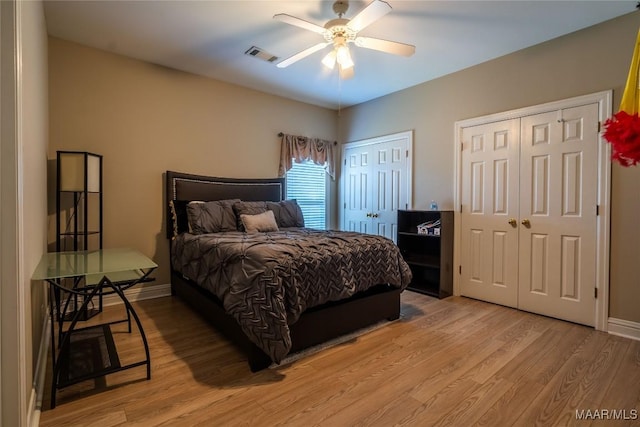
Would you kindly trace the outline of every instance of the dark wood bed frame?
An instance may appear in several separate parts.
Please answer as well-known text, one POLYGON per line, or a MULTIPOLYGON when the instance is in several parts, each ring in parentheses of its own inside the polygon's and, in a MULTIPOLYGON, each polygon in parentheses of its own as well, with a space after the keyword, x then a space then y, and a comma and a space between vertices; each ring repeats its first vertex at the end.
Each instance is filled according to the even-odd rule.
MULTIPOLYGON (((329 303, 309 310, 302 314, 298 321, 290 326, 290 332, 292 343, 291 353, 295 352, 357 330, 385 319, 394 320, 400 316, 400 290, 386 285, 379 285, 369 290, 342 301, 329 303)), ((285 182, 283 178, 265 179, 234 179, 203 176, 166 171, 167 238, 171 239, 173 235, 173 220, 169 206, 170 201, 184 201, 197 200, 208 201, 230 199, 239 199, 247 201, 279 201, 285 198, 285 182)), ((206 290, 198 286, 171 268, 171 282, 172 294, 178 296, 208 320, 226 337, 246 353, 251 371, 255 372, 269 366, 273 362, 267 355, 247 338, 236 321, 225 312, 219 299, 206 290)))

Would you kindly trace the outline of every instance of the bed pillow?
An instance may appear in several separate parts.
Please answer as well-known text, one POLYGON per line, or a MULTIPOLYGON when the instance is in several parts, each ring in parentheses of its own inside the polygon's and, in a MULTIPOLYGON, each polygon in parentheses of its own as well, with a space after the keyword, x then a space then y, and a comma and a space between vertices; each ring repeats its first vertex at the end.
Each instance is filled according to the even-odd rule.
POLYGON ((244 228, 247 233, 261 232, 278 231, 278 227, 275 219, 273 211, 267 210, 265 212, 258 214, 253 215, 243 214, 240 215, 244 228))
POLYGON ((187 205, 190 201, 175 200, 171 200, 169 203, 172 229, 171 232, 173 238, 177 237, 178 234, 189 231, 187 211, 187 205))
POLYGON ((266 212, 267 210, 266 202, 262 201, 238 201, 233 204, 233 211, 235 212, 237 224, 237 230, 244 231, 244 226, 241 219, 241 215, 254 215, 266 212))
POLYGON ((277 225, 281 228, 292 227, 304 227, 304 218, 300 207, 295 199, 287 200, 279 202, 267 202, 267 208, 274 212, 277 225))
POLYGON ((236 220, 232 205, 238 201, 237 198, 232 200, 210 201, 206 202, 198 201, 192 201, 187 204, 187 214, 190 233, 197 234, 214 233, 228 231, 236 231, 236 220))

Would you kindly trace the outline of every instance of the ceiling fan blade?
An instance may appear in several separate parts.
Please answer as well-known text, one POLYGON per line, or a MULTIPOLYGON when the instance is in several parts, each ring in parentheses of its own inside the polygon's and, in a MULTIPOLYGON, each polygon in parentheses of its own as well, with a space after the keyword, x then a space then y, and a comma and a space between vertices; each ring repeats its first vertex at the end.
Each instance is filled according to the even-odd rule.
POLYGON ((300 52, 278 63, 277 66, 279 68, 284 68, 322 49, 331 43, 327 42, 324 42, 315 45, 300 52))
POLYGON ((415 46, 407 44, 374 38, 364 37, 356 37, 355 42, 356 46, 367 48, 397 55, 406 56, 406 57, 411 56, 415 53, 415 46))
POLYGON ((323 27, 296 17, 286 14, 276 14, 273 18, 282 22, 302 28, 311 31, 324 35, 327 30, 323 27))
POLYGON ((347 27, 356 32, 360 31, 385 15, 391 11, 392 9, 390 5, 384 1, 380 0, 375 0, 366 7, 347 23, 347 27))

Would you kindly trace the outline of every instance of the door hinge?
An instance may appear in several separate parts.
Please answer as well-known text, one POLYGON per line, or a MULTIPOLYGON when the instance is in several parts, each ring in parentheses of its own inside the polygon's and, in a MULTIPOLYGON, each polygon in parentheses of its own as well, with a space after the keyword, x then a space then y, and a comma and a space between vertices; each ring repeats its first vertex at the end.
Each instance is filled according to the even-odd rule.
POLYGON ((460 211, 458 212, 462 213, 462 203, 460 206, 460 211))
POLYGON ((462 272, 462 267, 463 266, 459 265, 459 273, 461 276, 462 272))
POLYGON ((408 203, 405 203, 405 210, 408 210, 408 203))
POLYGON ((405 152, 405 157, 408 158, 409 156, 409 152, 407 149, 405 152))
POLYGON ((345 167, 347 164, 347 160, 345 157, 344 162, 345 167))
POLYGON ((598 287, 594 288, 594 296, 597 300, 598 296, 598 288, 596 288, 598 287))
POLYGON ((599 205, 596 205, 596 216, 599 216, 599 205))
POLYGON ((598 132, 602 131, 601 130, 601 123, 602 122, 598 121, 598 132))
POLYGON ((347 207, 347 203, 345 201, 344 203, 344 209, 348 208, 347 207))

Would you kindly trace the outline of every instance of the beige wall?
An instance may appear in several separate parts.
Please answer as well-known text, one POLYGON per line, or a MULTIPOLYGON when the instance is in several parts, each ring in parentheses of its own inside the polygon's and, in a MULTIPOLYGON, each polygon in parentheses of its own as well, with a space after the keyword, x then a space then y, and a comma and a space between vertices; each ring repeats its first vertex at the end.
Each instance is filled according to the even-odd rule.
MULTIPOLYGON (((454 122, 460 120, 611 89, 614 90, 614 109, 618 106, 626 79, 638 29, 638 14, 632 13, 604 23, 488 62, 345 110, 341 114, 340 141, 353 141, 410 129, 414 129, 414 209, 425 209, 431 199, 437 200, 442 208, 453 209, 454 149, 454 122)), ((637 187, 640 180, 640 168, 623 168, 615 165, 612 174, 612 239, 610 316, 640 323, 640 288, 637 270, 640 260, 640 229, 635 221, 640 211, 640 199, 637 187)))
MULTIPOLYGON (((236 177, 263 177, 276 175, 279 148, 276 134, 281 131, 344 141, 352 141, 412 129, 414 133, 414 208, 426 208, 431 199, 437 200, 442 208, 453 208, 453 127, 455 121, 614 88, 614 106, 618 105, 628 68, 637 30, 637 17, 634 13, 367 103, 343 110, 340 117, 340 136, 334 111, 292 101, 209 79, 129 59, 53 38, 49 38, 50 134, 49 158, 53 159, 58 149, 92 151, 105 155, 105 247, 131 246, 138 249, 158 261, 157 283, 168 283, 168 245, 164 235, 163 172, 168 169, 212 175, 236 177)), ((638 168, 624 169, 616 165, 613 169, 612 207, 611 316, 640 322, 640 287, 635 284, 634 265, 638 264, 640 233, 632 222, 640 207, 640 200, 633 193, 640 174, 638 168), (636 258, 622 263, 621 258, 630 254, 636 258)))
POLYGON ((153 258, 160 265, 155 275, 159 284, 169 283, 168 244, 164 229, 165 215, 163 173, 167 170, 226 177, 273 177, 277 175, 280 149, 278 131, 333 140, 337 139, 337 119, 334 111, 293 101, 210 79, 107 53, 54 38, 49 38, 49 79, 50 135, 49 159, 55 158, 56 150, 78 150, 95 152, 104 156, 104 247, 132 247, 153 258))

